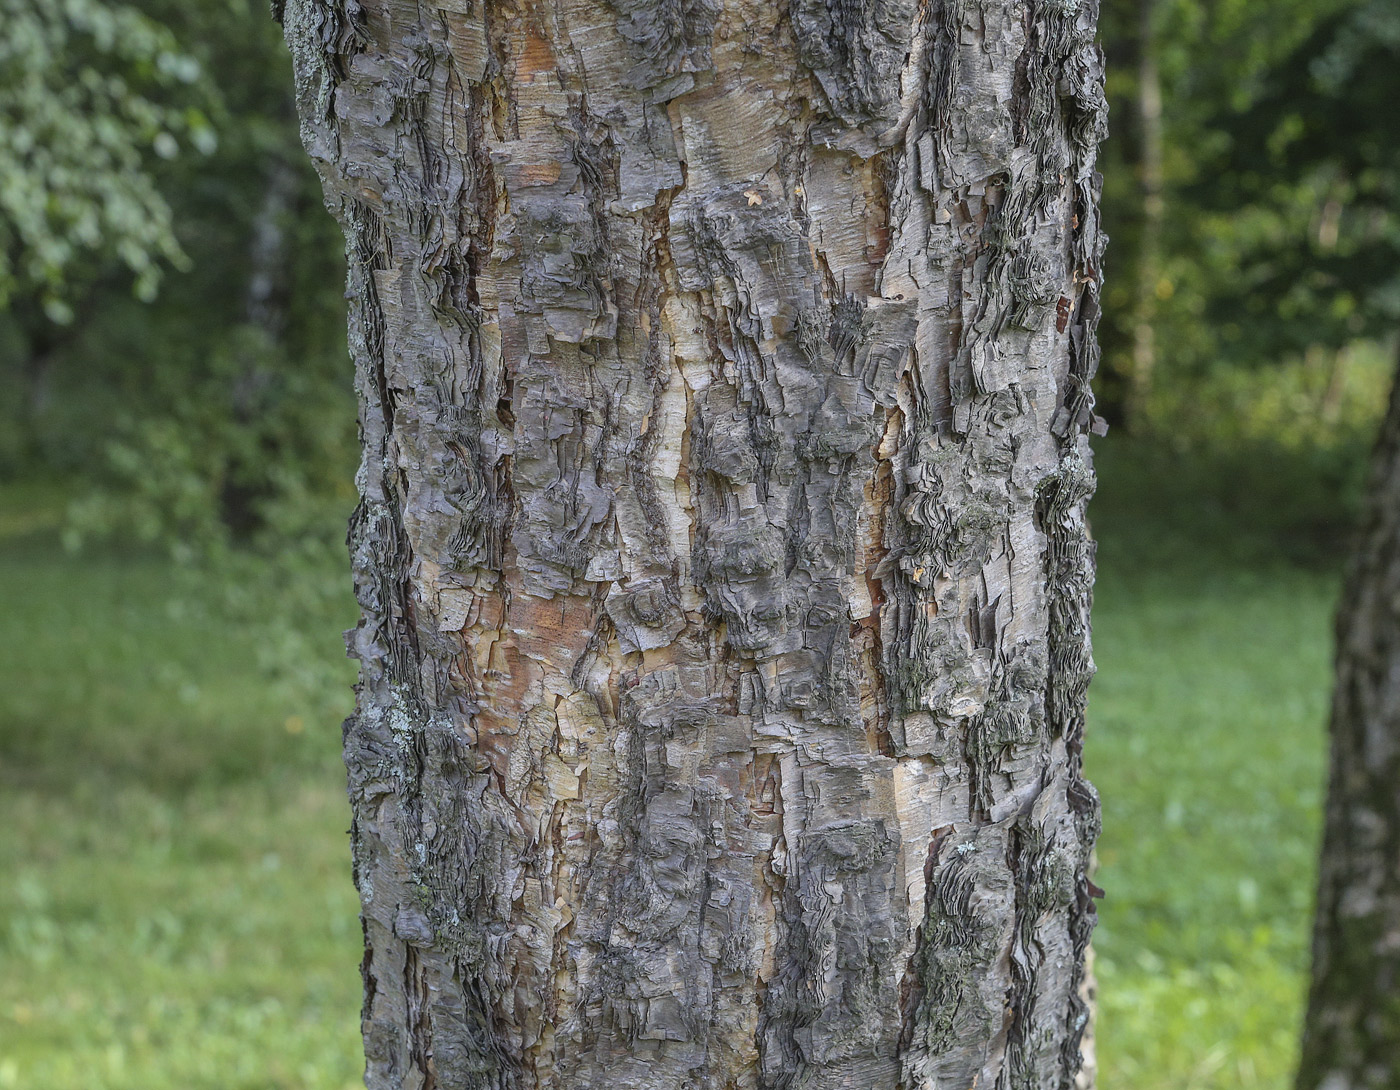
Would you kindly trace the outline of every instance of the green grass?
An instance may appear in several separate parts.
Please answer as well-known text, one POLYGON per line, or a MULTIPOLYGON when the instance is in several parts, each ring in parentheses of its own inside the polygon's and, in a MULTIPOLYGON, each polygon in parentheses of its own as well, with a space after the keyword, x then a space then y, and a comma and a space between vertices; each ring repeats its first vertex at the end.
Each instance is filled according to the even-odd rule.
POLYGON ((1095 657, 1100 670, 1091 689, 1086 766, 1102 797, 1104 816, 1097 883, 1106 890, 1095 939, 1100 989, 1099 1052, 1105 1090, 1282 1090, 1290 1084, 1303 1003, 1325 763, 1325 724, 1330 681, 1331 612, 1338 584, 1335 561, 1346 546, 1344 483, 1326 475, 1336 464, 1298 464, 1275 450, 1208 460, 1108 443, 1100 458, 1101 486, 1094 513, 1101 568, 1094 613, 1095 657))
POLYGON ((339 721, 348 710, 349 665, 340 655, 338 630, 352 619, 344 607, 326 609, 315 644, 294 646, 336 681, 273 669, 267 651, 290 637, 249 619, 260 607, 276 618, 285 596, 211 585, 155 556, 67 556, 57 549, 47 519, 14 519, 26 532, 0 544, 5 606, 0 613, 0 937, 0 1088, 182 1090, 340 1089, 358 1084, 358 924, 345 835, 349 815, 337 760, 339 721))
MULTIPOLYGON (((358 922, 349 876, 337 734, 351 675, 337 633, 352 620, 344 599, 301 587, 298 577, 245 563, 215 581, 170 566, 161 556, 107 552, 71 557, 56 548, 57 520, 44 488, 0 503, 0 826, 0 1087, 88 1090, 338 1090, 358 1084, 358 922)), ((1337 527, 1332 469, 1253 455, 1192 460, 1111 441, 1104 448, 1094 528, 1102 543, 1088 768, 1104 799, 1099 949, 1101 1085, 1107 1090, 1282 1089, 1287 1086, 1300 1014, 1320 799, 1331 611, 1337 527)))

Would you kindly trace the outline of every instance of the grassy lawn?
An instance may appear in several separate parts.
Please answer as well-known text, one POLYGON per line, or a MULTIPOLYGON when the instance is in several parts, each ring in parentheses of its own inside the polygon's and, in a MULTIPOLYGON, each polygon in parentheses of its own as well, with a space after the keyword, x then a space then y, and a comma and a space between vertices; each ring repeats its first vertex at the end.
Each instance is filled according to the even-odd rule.
POLYGON ((264 1090, 282 1088, 341 1090, 358 1084, 358 924, 344 835, 349 819, 337 760, 339 721, 349 709, 350 666, 341 658, 338 631, 352 619, 346 608, 327 616, 314 646, 289 648, 319 658, 334 684, 272 668, 261 626, 226 620, 257 610, 257 593, 201 586, 157 557, 65 556, 44 527, 20 526, 0 549, 0 800, 0 1087, 94 1090, 264 1090))
POLYGON ((1109 446, 1101 462, 1101 489, 1094 516, 1101 564, 1094 620, 1097 676, 1091 690, 1086 766, 1102 797, 1104 814, 1097 883, 1107 891, 1095 940, 1099 958, 1101 1084, 1108 1090, 1282 1090, 1290 1085, 1302 1012, 1325 765, 1325 725, 1330 684, 1331 612, 1338 582, 1334 564, 1320 561, 1344 547, 1345 534, 1317 521, 1286 523, 1290 510, 1266 492, 1201 499, 1199 476, 1159 459, 1143 460, 1109 446))
MULTIPOLYGON (((199 582, 153 555, 62 554, 40 493, 7 495, 0 522, 0 826, 0 1087, 88 1090, 341 1090, 358 1084, 358 928, 348 866, 337 738, 351 675, 337 635, 352 619, 345 604, 299 606, 283 575, 250 570, 219 585, 199 582)), ((1220 467, 1194 467, 1109 442, 1101 458, 1103 484, 1093 517, 1102 545, 1088 767, 1104 798, 1099 947, 1101 1084, 1108 1090, 1286 1087, 1300 1012, 1321 781, 1334 569, 1316 559, 1336 546, 1329 525, 1279 513, 1325 509, 1326 481, 1310 505, 1272 494, 1245 471, 1232 488, 1216 488, 1220 467)))

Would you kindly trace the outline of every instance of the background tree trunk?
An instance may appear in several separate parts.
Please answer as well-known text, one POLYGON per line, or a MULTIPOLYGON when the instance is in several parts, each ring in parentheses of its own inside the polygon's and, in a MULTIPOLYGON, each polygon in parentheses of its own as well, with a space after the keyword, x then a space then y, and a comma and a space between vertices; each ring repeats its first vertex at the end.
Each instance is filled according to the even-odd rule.
POLYGON ((1298 1090, 1390 1090, 1400 1079, 1400 382, 1398 378, 1374 455, 1362 527, 1337 616, 1336 686, 1332 705, 1330 777, 1313 944, 1312 984, 1304 1030, 1298 1090))
POLYGON ((356 879, 363 899, 366 1056, 370 1088, 1070 1087, 1080 1064, 1081 976, 1094 913, 1085 869, 1099 814, 1080 767, 1093 552, 1085 528, 1100 251, 1094 154, 1105 121, 1094 0, 792 0, 578 0, 516 4, 478 0, 289 0, 285 12, 306 142, 349 240, 351 324, 365 450, 350 541, 363 618, 350 643, 361 664, 358 711, 345 727, 356 879))
POLYGON ((1138 0, 1138 74, 1136 100, 1140 145, 1138 167, 1142 219, 1134 287, 1132 371, 1124 409, 1128 428, 1136 432, 1145 426, 1157 360, 1155 328, 1161 267, 1161 238, 1165 212, 1164 185, 1164 148, 1161 81, 1157 64, 1156 0, 1138 0))

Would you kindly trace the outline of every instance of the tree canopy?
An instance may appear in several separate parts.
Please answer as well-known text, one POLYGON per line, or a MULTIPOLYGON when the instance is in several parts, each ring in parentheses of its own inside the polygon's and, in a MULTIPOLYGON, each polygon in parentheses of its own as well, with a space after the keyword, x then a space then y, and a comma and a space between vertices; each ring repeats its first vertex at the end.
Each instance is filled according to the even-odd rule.
POLYGON ((1217 220, 1225 216, 1262 226, 1243 235, 1239 276, 1221 284, 1206 314, 1236 352, 1283 353, 1318 343, 1340 346, 1355 338, 1388 335, 1400 325, 1400 112, 1396 108, 1397 71, 1400 64, 1400 7, 1386 0, 1369 0, 1323 20, 1306 39, 1268 72, 1258 97, 1243 110, 1219 113, 1214 120, 1229 142, 1208 165, 1214 183, 1196 185, 1192 192, 1217 220))
MULTIPOLYGON (((351 414, 341 312, 341 247, 299 146, 287 57, 262 0, 0 0, 7 24, 0 87, 0 297, 0 370, 22 394, 0 409, 0 474, 44 468, 96 483, 83 518, 87 527, 116 526, 184 542, 290 533, 309 524, 298 512, 334 510, 355 458, 351 414), (272 265, 253 252, 258 223, 282 233, 272 265), (110 423, 100 430, 85 426, 98 405, 110 423)), ((1144 244, 1143 133, 1136 109, 1139 53, 1151 35, 1162 91, 1162 223, 1150 288, 1160 364, 1156 426, 1176 433, 1233 426, 1246 414, 1234 407, 1203 424, 1189 392, 1210 378, 1257 390, 1332 383, 1289 362, 1377 336, 1393 327, 1400 300, 1395 278, 1394 161, 1396 112, 1387 105, 1397 14, 1381 0, 1217 0, 1106 0, 1101 37, 1108 52, 1112 134, 1101 152, 1108 251, 1098 404, 1114 423, 1122 423, 1144 244)), ((1346 403, 1364 417, 1369 387, 1346 403)), ((1259 429, 1286 431, 1272 415, 1259 429)))

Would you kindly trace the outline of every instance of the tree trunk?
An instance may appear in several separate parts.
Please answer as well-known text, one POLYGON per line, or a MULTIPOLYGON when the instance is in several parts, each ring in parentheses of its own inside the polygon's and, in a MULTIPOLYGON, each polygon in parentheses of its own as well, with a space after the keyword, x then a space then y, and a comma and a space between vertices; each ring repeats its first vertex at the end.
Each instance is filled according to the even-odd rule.
POLYGON ((288 0, 285 15, 307 145, 349 239, 351 320, 365 451, 350 538, 362 621, 349 640, 361 667, 357 712, 345 728, 356 880, 363 900, 367 1084, 379 1088, 1040 1088, 1072 1085, 1086 1013, 1079 987, 1094 914, 1085 869, 1099 814, 1080 767, 1093 552, 1085 528, 1100 253, 1094 157, 1104 118, 1095 0, 883 0, 865 5, 831 0, 573 0, 515 5, 498 0, 288 0))
POLYGON ((1161 237, 1165 214, 1163 153, 1162 97, 1157 58, 1157 38, 1155 22, 1156 0, 1139 0, 1137 111, 1139 127, 1139 184, 1142 218, 1134 291, 1132 369, 1125 409, 1128 429, 1136 432, 1145 426, 1157 361, 1155 326, 1158 307, 1161 237))
POLYGON ((1331 715, 1331 767, 1313 944, 1312 984, 1304 1030, 1298 1090, 1389 1090, 1400 1083, 1400 384, 1397 380, 1373 459, 1363 523, 1337 617, 1336 683, 1331 715))

